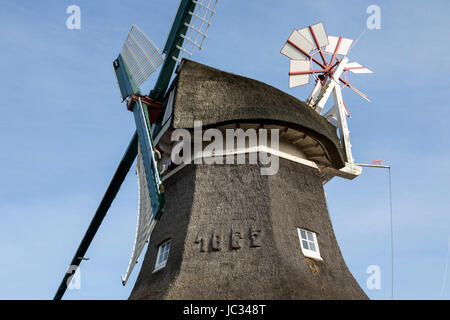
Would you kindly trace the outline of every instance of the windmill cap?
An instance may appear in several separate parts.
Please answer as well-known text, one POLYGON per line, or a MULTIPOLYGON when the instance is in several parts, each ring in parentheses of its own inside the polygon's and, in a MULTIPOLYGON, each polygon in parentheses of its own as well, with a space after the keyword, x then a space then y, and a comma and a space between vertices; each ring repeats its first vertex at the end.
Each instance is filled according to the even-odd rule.
POLYGON ((345 166, 345 157, 335 127, 305 103, 290 95, 262 82, 223 71, 186 59, 185 58, 179 67, 175 85, 175 98, 173 108, 173 128, 194 129, 194 121, 202 121, 203 126, 216 127, 224 124, 241 122, 254 123, 275 124, 301 131, 321 143, 326 151, 332 166, 337 170, 345 166))

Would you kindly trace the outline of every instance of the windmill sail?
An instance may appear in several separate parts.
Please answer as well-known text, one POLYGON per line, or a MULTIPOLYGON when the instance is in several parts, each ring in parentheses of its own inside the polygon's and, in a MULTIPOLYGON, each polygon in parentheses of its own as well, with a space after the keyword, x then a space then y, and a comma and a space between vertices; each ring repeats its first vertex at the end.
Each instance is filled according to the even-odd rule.
MULTIPOLYGON (((125 285, 145 245, 149 240, 152 231, 161 215, 164 204, 164 192, 155 157, 153 135, 146 110, 140 99, 138 104, 133 108, 139 140, 140 149, 137 168, 139 189, 139 203, 138 222, 133 250, 126 274, 122 277, 122 281, 125 285)), ((165 61, 154 89, 152 98, 157 99, 158 93, 164 93, 166 89, 166 81, 170 79, 173 65, 180 62, 184 55, 192 56, 195 47, 201 49, 213 16, 218 0, 193 0, 191 1, 181 1, 179 11, 176 16, 172 29, 168 37, 169 46, 167 43, 163 52, 173 59, 165 59, 165 61), (179 35, 172 39, 173 34, 179 35)), ((138 87, 140 81, 145 81, 147 74, 150 75, 155 65, 145 68, 139 65, 139 60, 135 59, 127 63, 127 55, 133 59, 136 54, 132 55, 140 47, 129 41, 135 41, 136 37, 132 29, 121 54, 127 68, 127 72, 138 87), (135 70, 127 66, 131 63, 139 67, 135 70)), ((151 42, 148 38, 147 44, 151 48, 151 42)), ((160 51, 154 47, 153 51, 160 51)))
POLYGON ((343 55, 347 55, 354 41, 351 39, 344 38, 342 37, 328 36, 328 38, 329 44, 325 47, 324 51, 331 54, 343 55))
POLYGON ((189 13, 192 17, 190 23, 184 23, 187 29, 185 34, 179 35, 184 39, 183 46, 176 46, 180 51, 180 55, 177 57, 173 56, 172 58, 179 63, 183 57, 187 56, 191 57, 196 47, 200 50, 202 50, 203 42, 207 36, 207 32, 211 24, 212 18, 215 13, 215 7, 218 1, 219 0, 192 0, 196 5, 194 12, 189 11, 189 13))
MULTIPOLYGON (((147 110, 148 101, 161 107, 176 65, 182 59, 183 55, 191 56, 195 47, 201 49, 213 16, 218 0, 181 0, 163 51, 159 50, 153 43, 136 25, 132 26, 131 30, 119 55, 113 62, 113 68, 122 101, 127 101, 127 108, 133 113, 137 129, 124 156, 86 233, 72 261, 71 266, 79 266, 92 240, 125 178, 126 174, 138 152, 138 143, 140 148, 137 170, 139 179, 139 202, 138 223, 133 251, 126 274, 122 278, 124 285, 128 279, 157 221, 162 214, 165 202, 164 190, 158 170, 152 133, 152 129, 165 124, 165 122, 156 124, 147 110), (139 86, 163 64, 155 85, 149 96, 141 96, 139 86)), ((62 299, 67 287, 67 281, 72 273, 66 273, 55 295, 56 300, 62 299)), ((163 110, 165 119, 170 119, 170 110, 163 110)))
POLYGON ((140 147, 138 147, 138 153, 136 169, 138 178, 138 192, 139 196, 138 205, 138 219, 135 240, 131 257, 125 276, 122 276, 122 282, 124 286, 133 270, 134 266, 138 263, 138 259, 150 237, 152 231, 156 223, 153 214, 151 201, 147 184, 147 180, 140 147))
POLYGON ((139 87, 164 61, 164 56, 161 52, 151 40, 138 26, 133 24, 130 32, 128 35, 121 52, 122 58, 126 64, 130 75, 137 87, 139 87))
POLYGON ((310 26, 299 30, 298 31, 302 36, 312 44, 313 44, 314 49, 318 49, 329 44, 327 34, 324 25, 320 22, 318 23, 310 26))

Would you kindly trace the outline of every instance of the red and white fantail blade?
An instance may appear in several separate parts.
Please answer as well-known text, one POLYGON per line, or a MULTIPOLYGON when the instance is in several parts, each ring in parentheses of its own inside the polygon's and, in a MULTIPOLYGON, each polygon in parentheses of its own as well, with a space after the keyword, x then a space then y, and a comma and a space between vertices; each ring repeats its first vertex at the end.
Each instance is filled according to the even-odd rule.
POLYGON ((352 63, 348 63, 344 69, 344 71, 349 71, 356 74, 362 74, 373 73, 372 71, 356 62, 350 62, 352 63))
POLYGON ((342 38, 341 36, 341 41, 339 41, 340 37, 328 36, 329 44, 325 47, 324 51, 331 54, 334 54, 336 49, 336 54, 339 55, 347 55, 353 43, 353 39, 342 38))
POLYGON ((309 60, 310 56, 309 54, 314 49, 314 45, 302 36, 301 34, 294 30, 285 44, 281 50, 281 53, 294 60, 309 60))
POLYGON ((291 60, 290 62, 289 83, 289 87, 291 88, 307 84, 309 83, 310 74, 315 72, 311 70, 310 71, 311 65, 310 61, 295 60, 291 60))
POLYGON ((313 48, 315 49, 319 49, 320 47, 327 46, 329 43, 325 28, 322 22, 315 24, 305 28, 298 30, 299 33, 310 42, 314 45, 313 48), (318 45, 317 47, 316 42, 314 38, 316 38, 318 45))

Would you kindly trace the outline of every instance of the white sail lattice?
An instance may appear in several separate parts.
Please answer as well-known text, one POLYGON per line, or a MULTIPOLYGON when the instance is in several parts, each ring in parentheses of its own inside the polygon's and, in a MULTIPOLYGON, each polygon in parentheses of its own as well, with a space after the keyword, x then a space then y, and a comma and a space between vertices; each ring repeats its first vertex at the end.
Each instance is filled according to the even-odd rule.
POLYGON ((172 58, 179 63, 183 57, 191 57, 195 48, 202 50, 204 41, 206 39, 208 30, 211 25, 213 15, 215 14, 215 10, 218 0, 192 0, 196 5, 194 12, 188 12, 192 16, 189 24, 185 23, 187 29, 186 33, 179 35, 184 39, 183 46, 176 46, 181 51, 178 57, 173 56, 172 58))
POLYGON ((122 49, 121 54, 128 68, 129 73, 138 88, 164 61, 164 56, 161 52, 145 33, 136 25, 133 24, 130 32, 126 40, 122 49))
POLYGON ((151 205, 144 166, 140 147, 138 147, 137 165, 136 168, 138 179, 138 192, 139 196, 138 205, 138 219, 135 240, 131 257, 125 276, 122 276, 122 283, 125 285, 135 266, 138 262, 139 257, 149 240, 152 231, 157 221, 154 219, 151 205))

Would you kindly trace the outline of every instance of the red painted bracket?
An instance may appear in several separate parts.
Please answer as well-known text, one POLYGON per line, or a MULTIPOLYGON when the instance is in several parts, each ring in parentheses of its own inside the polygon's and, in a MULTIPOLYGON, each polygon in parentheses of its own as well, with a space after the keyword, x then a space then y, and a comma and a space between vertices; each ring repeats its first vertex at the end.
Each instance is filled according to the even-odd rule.
POLYGON ((132 93, 126 100, 127 100, 127 109, 130 111, 134 110, 133 109, 134 103, 140 100, 147 108, 150 120, 151 123, 157 122, 156 121, 161 111, 162 107, 162 103, 158 101, 156 101, 152 99, 148 96, 144 96, 132 93))

